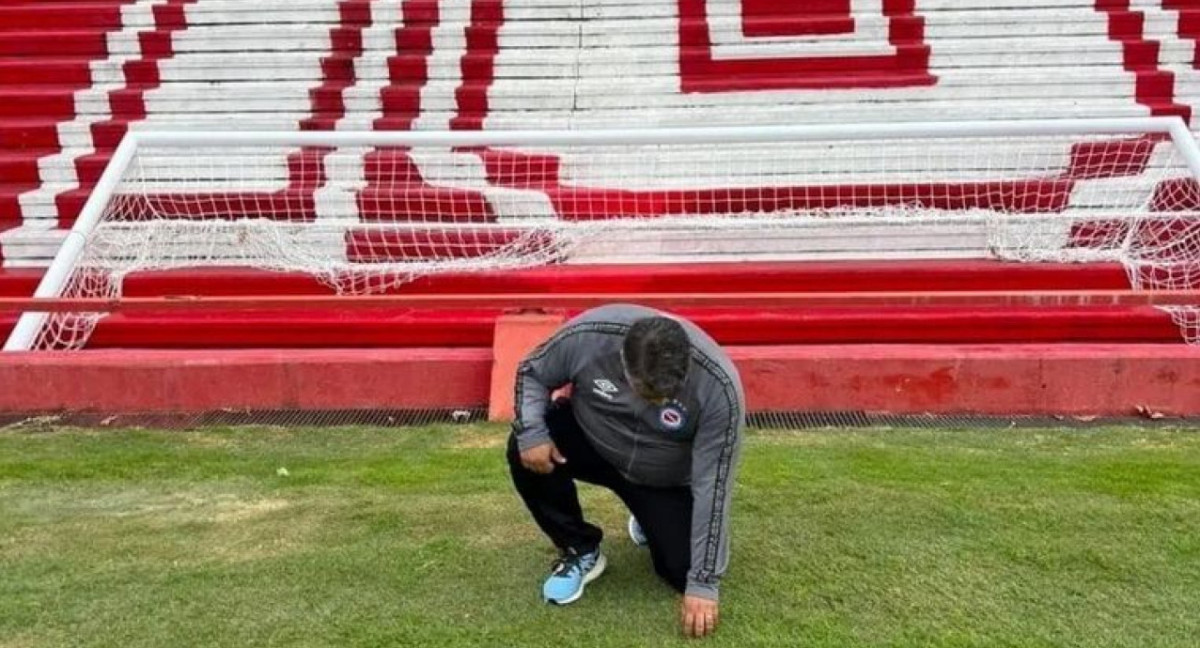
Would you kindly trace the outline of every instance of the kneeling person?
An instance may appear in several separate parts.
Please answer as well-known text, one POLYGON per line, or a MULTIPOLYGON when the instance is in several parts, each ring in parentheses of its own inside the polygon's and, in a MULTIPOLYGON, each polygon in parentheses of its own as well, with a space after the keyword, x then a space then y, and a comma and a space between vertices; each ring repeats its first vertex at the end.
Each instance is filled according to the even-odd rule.
POLYGON ((562 554, 542 589, 546 601, 562 605, 581 598, 585 586, 603 572, 607 561, 601 551, 602 530, 584 520, 574 480, 601 485, 614 491, 630 509, 629 532, 634 542, 648 547, 656 573, 683 595, 681 617, 685 634, 704 637, 716 628, 719 581, 729 561, 729 511, 744 419, 744 394, 736 368, 712 338, 691 323, 638 305, 612 305, 593 309, 570 321, 520 363, 516 379, 516 417, 507 452, 514 485, 537 523, 562 554), (571 396, 551 401, 552 392, 570 385, 571 396))

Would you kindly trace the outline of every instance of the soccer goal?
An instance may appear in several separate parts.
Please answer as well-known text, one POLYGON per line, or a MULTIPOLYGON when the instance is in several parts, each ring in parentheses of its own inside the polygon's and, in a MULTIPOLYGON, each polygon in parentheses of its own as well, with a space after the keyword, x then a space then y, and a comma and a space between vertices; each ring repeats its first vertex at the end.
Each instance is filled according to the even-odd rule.
MULTIPOLYGON (((548 264, 663 263, 753 260, 991 258, 1020 262, 1120 262, 1135 290, 1200 290, 1200 148, 1179 118, 1142 119, 1025 121, 538 132, 458 132, 130 133, 123 141, 35 294, 37 298, 120 298, 124 278, 135 272, 219 266, 310 273, 342 295, 380 294, 431 273, 490 272, 548 264)), ((103 312, 25 313, 6 345, 6 350, 82 348, 103 312)), ((1200 322, 1194 306, 1170 308, 1190 342, 1200 339, 1200 322)))

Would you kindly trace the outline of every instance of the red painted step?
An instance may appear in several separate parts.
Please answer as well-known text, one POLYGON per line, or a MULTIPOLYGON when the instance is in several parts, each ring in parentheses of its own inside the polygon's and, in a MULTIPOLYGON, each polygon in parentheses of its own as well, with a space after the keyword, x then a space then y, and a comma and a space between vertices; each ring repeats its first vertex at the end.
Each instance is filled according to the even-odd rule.
POLYGON ((9 57, 0 59, 0 85, 26 86, 35 85, 70 85, 82 87, 91 83, 90 59, 82 58, 53 58, 9 57))
POLYGON ((476 314, 452 313, 438 317, 415 316, 405 309, 393 312, 379 312, 370 322, 328 313, 295 312, 265 319, 243 314, 217 313, 184 317, 147 315, 141 316, 114 315, 101 321, 88 345, 89 349, 118 347, 141 348, 263 348, 417 346, 441 346, 444 340, 458 340, 451 346, 489 346, 496 313, 483 312, 476 314))
POLYGON ((833 71, 825 73, 804 75, 801 81, 794 72, 782 71, 775 75, 753 74, 740 74, 733 77, 722 75, 689 75, 687 87, 689 92, 720 92, 743 91, 748 92, 791 89, 813 89, 830 90, 844 88, 884 88, 932 85, 931 77, 926 73, 919 72, 903 73, 882 73, 876 70, 859 71, 833 71))
POLYGON ((55 196, 55 203, 59 212, 58 227, 68 229, 74 225, 74 222, 83 208, 90 195, 90 189, 78 188, 55 196), (63 216, 69 214, 69 218, 63 216))
MULTIPOLYGON (((33 294, 41 277, 41 270, 16 270, 0 268, 0 297, 28 297, 33 294)), ((18 313, 0 313, 0 346, 6 340, 19 317, 18 313)), ((9 228, 0 222, 0 233, 9 228)), ((0 256, 0 263, 4 258, 0 256)))
POLYGON ((98 182, 111 159, 115 149, 108 149, 75 158, 74 163, 79 181, 83 186, 92 187, 98 182))
POLYGON ((38 158, 59 152, 54 149, 29 149, 21 151, 0 150, 0 178, 6 182, 17 183, 39 183, 38 158))
POLYGON ((35 86, 16 89, 12 88, 0 89, 0 118, 9 117, 22 117, 30 115, 48 116, 69 119, 76 115, 76 107, 74 99, 76 88, 56 86, 52 87, 42 87, 35 86))
POLYGON ((30 117, 0 119, 0 149, 28 149, 55 148, 59 146, 57 131, 57 126, 60 120, 38 116, 30 117))
MULTIPOLYGON (((418 294, 572 293, 813 292, 913 291, 1121 290, 1129 288, 1126 272, 1119 264, 1010 263, 986 260, 957 261, 854 261, 588 265, 553 266, 488 273, 443 274, 421 278, 405 285, 396 292, 418 294)), ((195 269, 133 274, 127 280, 124 293, 131 296, 179 295, 257 295, 330 294, 332 289, 308 275, 237 268, 195 269)))
MULTIPOLYGON (((33 294, 42 276, 42 270, 26 269, 8 269, 0 268, 0 296, 9 297, 25 297, 33 294)), ((4 227, 0 225, 0 231, 3 231, 4 227)))
MULTIPOLYGON (((695 322, 722 344, 754 345, 771 344, 969 343, 1101 343, 1178 343, 1179 331, 1165 313, 1152 308, 1031 308, 978 309, 894 308, 872 310, 827 308, 748 312, 738 309, 677 312, 695 322)), ((143 348, 271 348, 370 347, 490 347, 498 310, 418 312, 401 309, 393 311, 353 312, 307 311, 265 313, 178 313, 114 315, 100 322, 88 348, 124 347, 143 348)))
MULTIPOLYGON (((20 226, 20 221, 12 220, 6 220, 0 219, 0 234, 20 226)), ((3 246, 0 246, 0 294, 3 294, 4 286, 3 276, 4 252, 3 246)))
POLYGON ((22 218, 22 214, 19 202, 19 195, 33 188, 28 182, 24 184, 0 184, 0 222, 20 222, 22 218))
POLYGON ((137 120, 123 118, 119 114, 105 121, 92 124, 91 130, 94 146, 99 150, 115 150, 128 131, 129 125, 137 120))
POLYGON ((73 56, 102 57, 108 54, 106 33, 102 31, 86 30, 56 30, 52 31, 0 33, 0 56, 46 56, 50 57, 73 56))
POLYGON ((122 22, 120 3, 112 2, 105 3, 87 2, 45 2, 37 4, 7 4, 0 7, 0 32, 32 32, 60 30, 63 22, 69 22, 71 27, 77 29, 90 28, 106 30, 120 29, 122 22))
POLYGON ((760 312, 731 311, 721 314, 696 314, 703 328, 723 344, 760 345, 764 344, 963 343, 1014 343, 1149 342, 1180 343, 1180 332, 1167 314, 1153 308, 1028 308, 891 308, 875 310, 818 308, 801 311, 760 312))
POLYGON ((744 0, 742 8, 742 27, 745 37, 805 36, 853 33, 855 28, 855 17, 849 0, 808 0, 806 8, 797 15, 793 15, 793 9, 768 0, 744 0))

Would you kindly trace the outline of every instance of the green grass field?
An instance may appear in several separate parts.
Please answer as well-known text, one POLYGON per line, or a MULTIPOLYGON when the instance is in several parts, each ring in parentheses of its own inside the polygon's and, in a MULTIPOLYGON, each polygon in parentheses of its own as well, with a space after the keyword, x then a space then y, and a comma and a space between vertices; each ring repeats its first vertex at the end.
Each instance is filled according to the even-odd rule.
POLYGON ((750 432, 735 496, 733 562, 723 588, 722 625, 715 637, 697 642, 679 636, 676 596, 654 578, 647 556, 623 536, 624 510, 609 493, 585 487, 585 508, 608 532, 609 571, 576 606, 558 609, 540 604, 538 588, 554 556, 514 495, 502 454, 505 428, 464 426, 415 429, 216 429, 183 432, 50 430, 0 432, 0 648, 55 646, 559 646, 566 647, 675 645, 849 647, 1200 646, 1200 430, 887 431, 750 432))

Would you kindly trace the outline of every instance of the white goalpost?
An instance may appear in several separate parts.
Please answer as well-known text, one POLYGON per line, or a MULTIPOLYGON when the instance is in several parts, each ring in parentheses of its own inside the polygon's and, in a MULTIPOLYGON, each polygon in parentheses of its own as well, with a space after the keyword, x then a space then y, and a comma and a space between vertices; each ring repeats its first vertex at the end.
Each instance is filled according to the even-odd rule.
MULTIPOLYGON (((992 258, 1021 262, 1110 262, 1124 264, 1134 290, 1200 290, 1200 149, 1180 118, 1135 119, 1022 121, 532 132, 453 132, 131 133, 126 136, 39 286, 35 298, 120 298, 124 278, 134 272, 220 266, 309 273, 345 295, 381 294, 419 276, 450 272, 483 272, 551 264, 836 259, 992 258)), ((102 313, 24 313, 4 349, 82 349, 102 313)), ((1190 342, 1200 341, 1200 319, 1194 306, 1168 307, 1190 342)))

